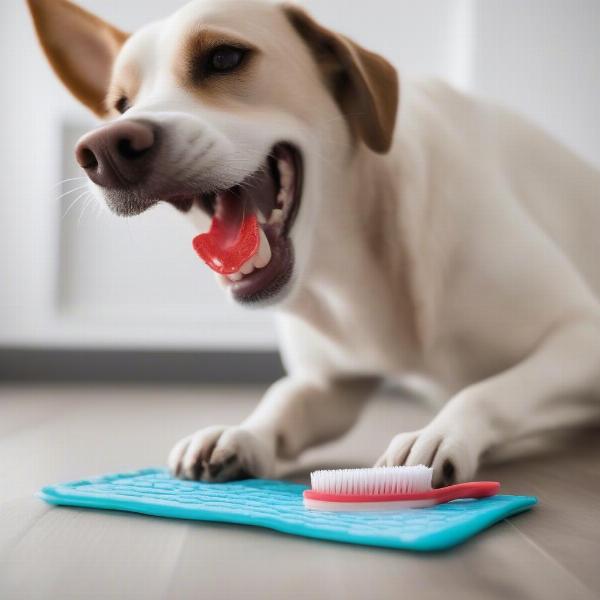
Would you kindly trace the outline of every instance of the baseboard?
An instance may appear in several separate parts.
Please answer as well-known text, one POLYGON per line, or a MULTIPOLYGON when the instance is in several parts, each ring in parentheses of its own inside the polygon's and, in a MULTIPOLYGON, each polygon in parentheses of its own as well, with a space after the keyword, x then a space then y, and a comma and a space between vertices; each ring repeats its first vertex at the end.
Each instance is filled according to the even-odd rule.
POLYGON ((169 351, 121 350, 53 349, 37 349, 5 348, 0 350, 0 381, 15 383, 53 382, 78 383, 92 382, 121 383, 143 383, 147 382, 164 383, 264 383, 273 381, 283 375, 283 368, 278 354, 274 352, 258 351, 169 351))

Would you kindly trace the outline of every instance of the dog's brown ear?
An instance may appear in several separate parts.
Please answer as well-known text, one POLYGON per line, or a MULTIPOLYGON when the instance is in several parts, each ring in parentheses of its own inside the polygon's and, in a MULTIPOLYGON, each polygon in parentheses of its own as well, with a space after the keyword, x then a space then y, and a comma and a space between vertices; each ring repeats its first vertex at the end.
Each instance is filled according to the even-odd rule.
POLYGON ((325 81, 353 130, 372 150, 381 153, 387 152, 391 146, 399 101, 399 86, 397 73, 393 66, 382 57, 363 48, 346 37, 329 30, 315 22, 305 11, 291 4, 283 4, 283 9, 289 20, 303 40, 307 43, 324 75, 325 81))
POLYGON ((128 35, 99 18, 66 0, 27 0, 32 15, 35 28, 43 49, 51 65, 58 76, 74 96, 98 115, 103 117, 106 113, 105 99, 111 76, 113 62, 128 35))

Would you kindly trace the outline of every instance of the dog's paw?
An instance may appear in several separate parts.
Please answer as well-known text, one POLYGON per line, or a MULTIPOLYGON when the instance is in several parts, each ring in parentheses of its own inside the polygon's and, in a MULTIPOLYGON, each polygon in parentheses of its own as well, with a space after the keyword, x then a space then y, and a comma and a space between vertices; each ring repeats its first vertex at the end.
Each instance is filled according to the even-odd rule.
POLYGON ((458 482, 472 480, 478 467, 479 451, 477 447, 460 428, 440 427, 433 423, 419 431, 398 434, 392 440, 387 449, 377 462, 375 466, 414 465, 422 464, 433 468, 433 487, 447 486, 458 482))
POLYGON ((186 479, 219 482, 255 477, 268 477, 273 475, 275 463, 275 453, 272 443, 241 427, 213 426, 201 430, 179 441, 169 453, 168 466, 173 475, 186 479))

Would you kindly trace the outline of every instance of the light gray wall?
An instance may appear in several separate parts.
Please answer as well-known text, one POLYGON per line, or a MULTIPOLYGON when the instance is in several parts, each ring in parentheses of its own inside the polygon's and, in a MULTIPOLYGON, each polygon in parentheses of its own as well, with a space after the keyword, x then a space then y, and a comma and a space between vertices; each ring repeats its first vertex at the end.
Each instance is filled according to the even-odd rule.
POLYGON ((600 2, 596 0, 485 0, 473 3, 473 42, 471 88, 477 92, 498 100, 526 114, 591 161, 600 167, 600 2))
MULTIPOLYGON (((160 207, 135 220, 118 220, 91 204, 84 210, 85 200, 63 215, 78 192, 57 198, 80 184, 76 181, 56 186, 60 180, 76 175, 70 149, 77 132, 94 124, 94 120, 68 96, 48 68, 36 44, 24 2, 0 3, 0 55, 4 85, 0 100, 3 142, 0 146, 0 345, 166 348, 272 348, 276 340, 270 314, 246 311, 226 304, 211 275, 190 251, 191 229, 168 207, 160 207)), ((439 75, 468 90, 497 99, 529 115, 595 163, 600 165, 599 68, 600 3, 596 0, 394 0, 305 0, 305 4, 324 22, 390 57, 404 76, 439 75)), ((170 13, 180 3, 169 0, 84 0, 81 4, 127 30, 170 13)))

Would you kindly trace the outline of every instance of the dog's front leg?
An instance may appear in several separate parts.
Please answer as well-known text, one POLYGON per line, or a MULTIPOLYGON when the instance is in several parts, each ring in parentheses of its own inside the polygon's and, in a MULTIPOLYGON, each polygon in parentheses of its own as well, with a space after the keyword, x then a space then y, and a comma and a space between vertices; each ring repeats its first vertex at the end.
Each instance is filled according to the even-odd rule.
POLYGON ((466 388, 451 399, 429 425, 421 430, 397 435, 379 460, 378 465, 405 465, 425 464, 434 468, 434 484, 438 486, 471 479, 475 474, 482 456, 488 452, 535 435, 576 426, 591 425, 600 419, 600 320, 596 318, 584 318, 573 320, 553 330, 527 358, 505 372, 466 388))
POLYGON ((306 448, 335 438, 346 432, 356 421, 367 399, 379 382, 373 378, 329 379, 307 379, 295 377, 285 377, 271 386, 254 412, 240 426, 214 426, 203 429, 183 439, 175 445, 169 456, 169 467, 174 474, 190 479, 200 479, 206 481, 223 481, 248 477, 273 477, 276 458, 294 459, 306 448))

